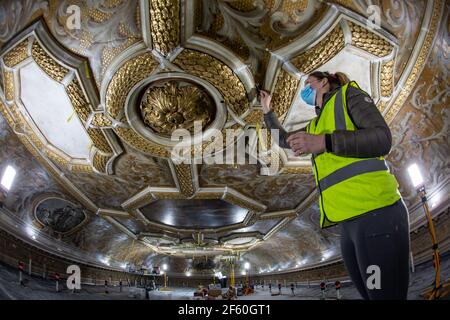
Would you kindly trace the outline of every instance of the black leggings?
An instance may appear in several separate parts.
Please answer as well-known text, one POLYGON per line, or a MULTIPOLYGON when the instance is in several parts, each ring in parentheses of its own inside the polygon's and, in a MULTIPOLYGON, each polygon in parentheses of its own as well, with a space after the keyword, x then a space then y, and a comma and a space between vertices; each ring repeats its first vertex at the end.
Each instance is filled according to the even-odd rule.
POLYGON ((358 218, 341 223, 341 249, 345 265, 352 281, 363 298, 367 300, 386 299, 406 300, 409 283, 409 267, 410 249, 409 226, 409 216, 404 201, 400 200, 392 205, 372 211, 358 218), (381 288, 368 288, 367 281, 370 276, 369 283, 373 284, 374 270, 367 270, 370 265, 375 265, 379 267, 381 288))

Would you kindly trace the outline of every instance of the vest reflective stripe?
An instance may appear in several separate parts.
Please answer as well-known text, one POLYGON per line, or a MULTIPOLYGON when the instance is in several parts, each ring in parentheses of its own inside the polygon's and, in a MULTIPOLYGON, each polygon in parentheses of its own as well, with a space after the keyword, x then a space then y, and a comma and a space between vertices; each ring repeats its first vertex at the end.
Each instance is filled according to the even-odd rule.
POLYGON ((343 92, 342 88, 341 87, 336 94, 334 105, 335 125, 335 130, 345 130, 346 128, 345 116, 344 112, 342 96, 343 92))
POLYGON ((338 169, 329 175, 323 178, 319 181, 321 193, 327 189, 332 186, 348 179, 354 176, 359 175, 365 173, 385 170, 389 170, 384 160, 374 159, 368 159, 352 163, 342 168, 338 169))
MULTIPOLYGON (((315 178, 319 193, 319 202, 321 215, 320 224, 321 228, 329 227, 346 220, 352 219, 374 210, 393 204, 401 198, 398 188, 398 183, 394 176, 390 173, 383 157, 363 158, 358 158, 339 156, 328 152, 312 155, 315 178)), ((307 126, 307 132, 311 134, 320 135, 333 132, 337 130, 355 131, 357 128, 350 117, 347 108, 346 94, 348 86, 359 88, 355 82, 350 82, 339 89, 326 103, 323 107, 318 118, 313 119, 307 126)))

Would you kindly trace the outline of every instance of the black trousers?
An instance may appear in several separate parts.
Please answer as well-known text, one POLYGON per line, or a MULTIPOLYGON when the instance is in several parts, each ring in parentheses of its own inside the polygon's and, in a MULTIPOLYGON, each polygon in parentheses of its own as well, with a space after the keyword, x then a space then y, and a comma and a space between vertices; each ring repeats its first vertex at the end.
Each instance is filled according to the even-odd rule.
POLYGON ((363 298, 367 300, 402 300, 407 298, 409 282, 410 239, 409 232, 409 218, 408 211, 402 199, 392 205, 372 211, 360 217, 341 223, 341 249, 345 265, 352 281, 363 298), (379 282, 375 279, 379 273, 379 282))

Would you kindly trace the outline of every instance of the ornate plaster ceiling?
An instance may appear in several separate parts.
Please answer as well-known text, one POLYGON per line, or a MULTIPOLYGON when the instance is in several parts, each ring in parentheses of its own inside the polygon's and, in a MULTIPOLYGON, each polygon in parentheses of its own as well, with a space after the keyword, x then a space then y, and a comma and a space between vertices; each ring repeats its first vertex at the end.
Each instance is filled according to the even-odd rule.
MULTIPOLYGON (((187 129, 196 145, 189 150, 198 160, 198 151, 205 150, 217 155, 247 140, 247 160, 254 157, 252 150, 259 148, 255 127, 262 125, 262 113, 253 89, 257 83, 273 93, 274 110, 289 131, 304 126, 315 114, 298 97, 307 74, 314 70, 344 71, 371 95, 393 131, 395 143, 389 160, 401 183, 401 190, 416 222, 420 223, 412 190, 403 176, 402 168, 415 151, 432 154, 423 157, 423 165, 434 170, 432 185, 433 194, 445 193, 448 188, 448 145, 436 143, 448 134, 448 112, 444 101, 448 96, 448 85, 439 80, 448 79, 447 44, 445 37, 448 33, 444 11, 449 12, 443 1, 374 1, 381 9, 381 27, 375 30, 368 27, 370 1, 215 0, 176 1, 149 0, 131 1, 114 0, 94 1, 10 1, 0 3, 0 45, 1 167, 13 162, 22 176, 6 199, 7 207, 21 219, 45 233, 50 228, 33 214, 38 199, 56 197, 81 207, 88 213, 88 219, 67 234, 55 232, 53 236, 92 255, 139 264, 158 263, 166 254, 179 257, 208 256, 224 257, 244 254, 261 272, 330 262, 339 257, 338 230, 319 230, 313 178, 308 157, 296 157, 288 150, 278 148, 277 171, 267 176, 261 169, 266 162, 260 157, 252 164, 178 164, 169 157, 177 144, 169 138, 176 129, 187 129), (69 5, 77 5, 81 10, 81 29, 68 28, 69 5), (231 128, 235 130, 237 140, 213 139, 214 134, 231 128), (195 131, 193 120, 202 120, 201 133, 195 131), (424 79, 418 82, 423 68, 424 79)), ((185 268, 186 262, 180 262, 180 270, 185 268)))

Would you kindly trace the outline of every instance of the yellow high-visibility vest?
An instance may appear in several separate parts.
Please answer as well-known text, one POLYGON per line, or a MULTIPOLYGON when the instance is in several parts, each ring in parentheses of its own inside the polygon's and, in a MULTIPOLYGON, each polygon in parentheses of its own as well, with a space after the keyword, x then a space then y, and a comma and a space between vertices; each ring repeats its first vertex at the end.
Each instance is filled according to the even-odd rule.
MULTIPOLYGON (((321 215, 320 222, 321 228, 326 228, 343 221, 358 217, 370 211, 394 204, 401 196, 398 190, 398 183, 395 177, 391 174, 383 157, 365 158, 356 158, 339 156, 329 152, 325 152, 312 156, 312 160, 316 184, 319 192, 319 203, 321 215)), ((307 133, 318 135, 330 134, 337 130, 346 130, 353 131, 357 130, 348 113, 347 109, 346 92, 349 85, 359 88, 357 84, 353 81, 341 87, 330 99, 322 109, 319 120, 315 118, 307 125, 307 133)))

